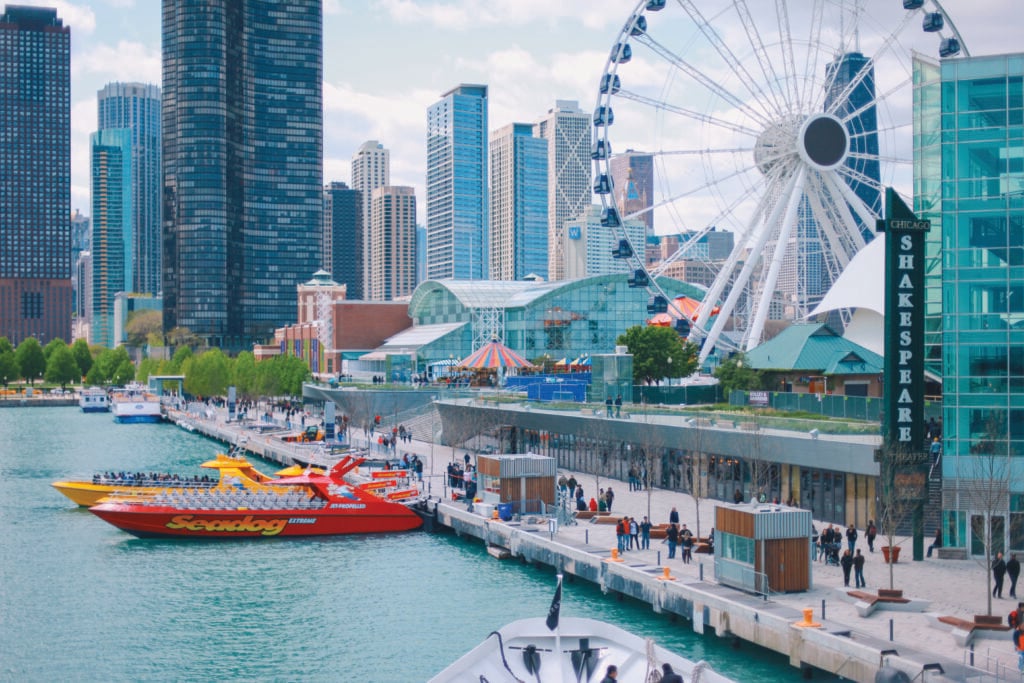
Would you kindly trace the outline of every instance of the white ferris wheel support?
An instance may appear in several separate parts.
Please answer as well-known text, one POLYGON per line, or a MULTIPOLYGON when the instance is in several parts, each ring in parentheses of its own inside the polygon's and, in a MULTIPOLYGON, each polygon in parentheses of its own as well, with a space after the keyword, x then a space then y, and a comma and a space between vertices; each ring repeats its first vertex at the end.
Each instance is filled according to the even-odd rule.
POLYGON ((594 115, 594 189, 603 206, 602 224, 620 240, 615 257, 628 259, 634 274, 630 286, 643 286, 681 317, 657 279, 716 229, 735 233, 734 247, 708 288, 688 336, 701 344, 701 362, 715 349, 751 349, 761 341, 768 320, 783 302, 795 320, 806 313, 870 238, 881 209, 880 196, 888 185, 909 193, 912 72, 911 53, 949 58, 968 53, 959 33, 938 0, 702 0, 642 0, 636 4, 612 46, 601 80, 594 115), (645 206, 627 207, 617 202, 611 165, 613 136, 622 150, 647 150, 655 175, 645 206), (653 216, 659 233, 687 234, 676 252, 649 274, 641 247, 630 244, 624 221, 653 216), (722 335, 729 321, 741 326, 732 338, 722 335), (715 305, 721 312, 712 320, 715 305))

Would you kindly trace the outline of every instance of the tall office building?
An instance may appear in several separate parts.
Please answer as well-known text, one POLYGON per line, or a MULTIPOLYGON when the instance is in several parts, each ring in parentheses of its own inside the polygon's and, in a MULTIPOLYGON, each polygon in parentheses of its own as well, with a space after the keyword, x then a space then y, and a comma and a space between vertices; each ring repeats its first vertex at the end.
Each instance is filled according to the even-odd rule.
POLYGON ((15 345, 33 335, 44 345, 55 338, 71 340, 72 287, 71 282, 70 178, 70 32, 53 9, 8 5, 0 16, 0 200, 0 336, 6 336, 15 345))
POLYGON ((385 186, 374 189, 371 199, 373 224, 370 233, 370 282, 369 299, 377 301, 389 301, 412 294, 417 284, 416 271, 416 200, 413 187, 404 186, 385 186))
POLYGON ((546 279, 548 266, 547 193, 547 141, 534 137, 532 124, 513 123, 492 132, 490 138, 490 278, 496 280, 519 280, 531 274, 546 279))
POLYGON ((116 294, 131 291, 133 280, 132 264, 135 251, 133 241, 133 186, 132 131, 125 128, 103 130, 91 135, 91 186, 93 226, 92 235, 92 293, 89 340, 93 344, 114 348, 119 340, 115 337, 114 306, 116 294))
POLYGON ((1024 138, 1020 133, 1024 100, 1024 53, 943 60, 940 65, 915 57, 914 70, 915 211, 931 223, 926 250, 926 316, 941 314, 942 426, 942 530, 944 547, 964 548, 971 556, 1024 549, 1024 370, 1024 284, 1020 273, 1024 260, 1024 138))
POLYGON ((160 237, 161 221, 161 187, 160 88, 156 85, 137 83, 110 83, 98 92, 98 131, 113 129, 127 129, 131 132, 132 176, 132 262, 133 280, 128 291, 155 294, 161 291, 161 271, 160 267, 161 241, 160 237))
POLYGON ((643 211, 637 218, 645 224, 648 238, 654 235, 654 218, 653 211, 647 210, 652 207, 654 194, 654 168, 653 155, 637 152, 633 150, 626 150, 626 152, 613 156, 610 161, 610 170, 614 188, 615 201, 621 215, 626 216, 643 211))
MULTIPOLYGON (((76 208, 71 215, 71 267, 73 326, 76 321, 85 317, 85 312, 81 309, 82 293, 82 280, 80 276, 79 261, 84 252, 89 252, 91 248, 91 220, 76 208)), ((77 329, 72 329, 72 337, 77 339, 80 335, 77 329)))
POLYGON ((320 0, 295 0, 285 3, 262 0, 163 0, 163 95, 162 104, 164 180, 163 281, 165 330, 184 325, 211 345, 231 350, 243 349, 272 336, 275 329, 295 322, 294 290, 321 267, 323 193, 322 174, 322 9, 320 0))
POLYGON ((324 238, 323 242, 324 260, 324 268, 328 269, 337 283, 346 285, 346 299, 362 299, 364 278, 363 270, 363 253, 364 231, 362 227, 363 215, 361 193, 342 182, 333 182, 324 187, 324 238))
MULTIPOLYGON (((375 139, 363 143, 352 158, 351 167, 352 188, 360 193, 361 211, 361 219, 360 226, 363 234, 360 239, 361 248, 360 263, 363 269, 361 277, 362 281, 356 291, 349 287, 347 299, 363 299, 362 293, 369 290, 370 243, 369 231, 372 224, 371 209, 372 190, 390 184, 390 151, 375 139), (358 291, 358 296, 352 293, 358 291)), ((339 279, 336 272, 335 279, 339 279)))
POLYGON ((432 279, 485 279, 489 278, 488 253, 488 90, 486 85, 462 84, 442 95, 440 100, 427 109, 427 177, 426 181, 427 229, 427 278, 432 279))
POLYGON ((556 100, 555 107, 549 111, 547 117, 535 124, 535 135, 548 141, 548 276, 551 281, 565 279, 565 221, 585 215, 589 211, 592 201, 590 148, 592 123, 590 114, 580 109, 576 101, 556 100))

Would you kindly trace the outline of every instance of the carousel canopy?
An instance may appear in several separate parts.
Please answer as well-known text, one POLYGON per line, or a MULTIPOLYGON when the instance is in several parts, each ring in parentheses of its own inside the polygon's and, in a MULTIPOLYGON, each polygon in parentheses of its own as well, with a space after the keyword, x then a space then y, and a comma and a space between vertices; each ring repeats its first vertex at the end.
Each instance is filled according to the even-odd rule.
MULTIPOLYGON (((686 296, 682 296, 674 299, 675 306, 687 317, 692 321, 696 321, 700 311, 701 302, 686 296)), ((648 320, 648 325, 670 327, 678 317, 671 308, 668 312, 656 314, 648 320)), ((719 307, 712 307, 711 315, 717 315, 719 312, 719 307)))
POLYGON ((496 340, 492 340, 458 363, 458 368, 477 369, 490 369, 534 367, 529 361, 496 340))

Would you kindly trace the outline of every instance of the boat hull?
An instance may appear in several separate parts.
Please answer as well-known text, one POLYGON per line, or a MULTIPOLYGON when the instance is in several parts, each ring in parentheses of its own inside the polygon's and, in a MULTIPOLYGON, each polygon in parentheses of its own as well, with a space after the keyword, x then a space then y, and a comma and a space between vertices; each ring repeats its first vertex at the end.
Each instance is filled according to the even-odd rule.
POLYGON ((79 506, 90 507, 97 504, 105 497, 120 489, 114 486, 77 481, 58 481, 51 484, 57 490, 79 506))
POLYGON ((116 422, 125 424, 138 423, 157 423, 162 421, 162 415, 158 414, 115 414, 114 418, 116 422))
POLYGON ((330 508, 313 511, 307 509, 285 510, 184 510, 166 507, 141 506, 118 503, 103 503, 90 508, 92 512, 105 521, 140 538, 169 537, 213 538, 252 538, 297 537, 393 532, 417 529, 422 522, 418 515, 404 506, 397 504, 387 504, 379 510, 374 510, 372 504, 353 504, 348 509, 330 508))

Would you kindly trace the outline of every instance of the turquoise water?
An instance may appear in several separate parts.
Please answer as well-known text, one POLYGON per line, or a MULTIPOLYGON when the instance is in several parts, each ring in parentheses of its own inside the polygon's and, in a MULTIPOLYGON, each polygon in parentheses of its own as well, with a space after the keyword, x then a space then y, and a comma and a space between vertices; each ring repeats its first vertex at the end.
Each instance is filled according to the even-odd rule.
MULTIPOLYGON (((57 479, 86 477, 99 470, 152 470, 202 473, 197 465, 221 448, 218 444, 170 425, 116 425, 109 414, 83 414, 76 408, 0 408, 0 522, 4 535, 0 555, 0 681, 345 681, 399 683, 424 681, 485 638, 489 632, 514 619, 545 615, 554 589, 553 570, 491 559, 479 542, 417 532, 383 536, 217 541, 135 539, 80 509, 48 485, 57 479)), ((801 676, 782 657, 746 646, 734 650, 728 641, 694 635, 686 621, 676 623, 638 603, 614 599, 587 582, 565 583, 562 614, 606 619, 695 659, 706 658, 713 667, 741 681, 801 681, 801 676)))

